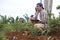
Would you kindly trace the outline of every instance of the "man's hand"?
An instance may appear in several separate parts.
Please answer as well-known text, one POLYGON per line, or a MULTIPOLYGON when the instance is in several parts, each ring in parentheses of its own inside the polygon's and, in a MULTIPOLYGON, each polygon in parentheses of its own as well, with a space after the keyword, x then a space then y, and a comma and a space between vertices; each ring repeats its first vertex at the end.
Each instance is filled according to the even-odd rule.
POLYGON ((37 13, 37 8, 35 6, 35 10, 37 13))
POLYGON ((39 13, 39 10, 38 12, 37 7, 35 7, 35 12, 39 13))

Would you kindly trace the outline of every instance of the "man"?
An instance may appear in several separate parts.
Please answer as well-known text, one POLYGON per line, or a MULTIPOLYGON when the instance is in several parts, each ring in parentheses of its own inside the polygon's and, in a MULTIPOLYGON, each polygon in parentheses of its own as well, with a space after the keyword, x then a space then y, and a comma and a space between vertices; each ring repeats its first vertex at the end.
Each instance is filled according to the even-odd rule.
POLYGON ((44 10, 43 5, 42 3, 37 3, 35 10, 36 11, 35 16, 35 20, 39 20, 40 23, 33 25, 36 26, 37 26, 43 28, 47 27, 47 24, 46 26, 48 19, 47 12, 44 10), (38 26, 38 25, 39 25, 40 26, 38 26))

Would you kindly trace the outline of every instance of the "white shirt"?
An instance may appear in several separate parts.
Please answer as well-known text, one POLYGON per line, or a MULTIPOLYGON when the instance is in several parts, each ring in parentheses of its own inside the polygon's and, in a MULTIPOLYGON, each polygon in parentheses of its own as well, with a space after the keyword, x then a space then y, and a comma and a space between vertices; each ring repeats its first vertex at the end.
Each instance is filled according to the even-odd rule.
POLYGON ((40 13, 38 13, 37 20, 41 21, 40 17, 40 13))

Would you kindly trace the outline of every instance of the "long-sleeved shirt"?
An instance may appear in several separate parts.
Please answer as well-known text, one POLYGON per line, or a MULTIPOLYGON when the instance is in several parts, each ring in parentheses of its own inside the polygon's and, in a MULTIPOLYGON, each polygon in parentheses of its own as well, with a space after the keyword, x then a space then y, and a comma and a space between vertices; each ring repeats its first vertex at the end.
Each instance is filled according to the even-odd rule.
POLYGON ((35 19, 37 19, 39 15, 40 15, 40 19, 43 22, 47 23, 48 20, 48 15, 47 12, 44 9, 41 11, 39 13, 37 12, 35 13, 35 19), (40 14, 39 14, 40 13, 40 14))

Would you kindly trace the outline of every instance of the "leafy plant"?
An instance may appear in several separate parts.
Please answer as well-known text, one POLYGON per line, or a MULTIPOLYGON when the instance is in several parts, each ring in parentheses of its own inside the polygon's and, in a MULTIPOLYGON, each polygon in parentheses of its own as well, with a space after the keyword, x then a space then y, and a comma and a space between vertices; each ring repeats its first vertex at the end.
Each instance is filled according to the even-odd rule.
POLYGON ((33 35, 37 35, 38 29, 39 28, 34 27, 28 23, 22 23, 21 30, 21 32, 24 32, 27 28, 33 35))

